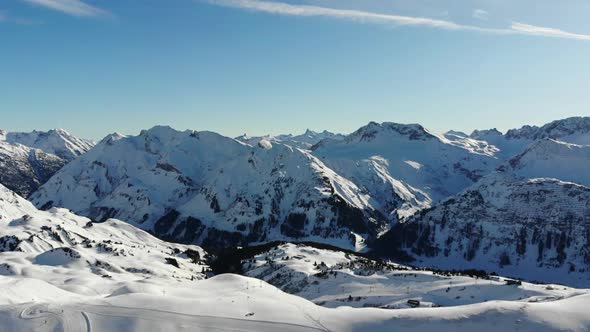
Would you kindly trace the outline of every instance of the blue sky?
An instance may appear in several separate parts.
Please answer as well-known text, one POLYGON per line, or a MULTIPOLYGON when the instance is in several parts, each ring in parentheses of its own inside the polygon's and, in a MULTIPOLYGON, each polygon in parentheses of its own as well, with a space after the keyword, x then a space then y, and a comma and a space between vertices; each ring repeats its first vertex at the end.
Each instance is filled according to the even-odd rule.
POLYGON ((469 1, 447 0, 312 0, 306 1, 204 0, 3 0, 0 5, 0 128, 11 130, 64 128, 77 135, 97 139, 113 131, 130 134, 157 124, 167 124, 179 129, 213 130, 227 135, 301 132, 307 128, 348 133, 372 120, 422 124, 437 131, 496 127, 503 130, 527 124, 541 124, 558 118, 590 114, 590 1, 523 0, 519 1, 479 0, 469 1))

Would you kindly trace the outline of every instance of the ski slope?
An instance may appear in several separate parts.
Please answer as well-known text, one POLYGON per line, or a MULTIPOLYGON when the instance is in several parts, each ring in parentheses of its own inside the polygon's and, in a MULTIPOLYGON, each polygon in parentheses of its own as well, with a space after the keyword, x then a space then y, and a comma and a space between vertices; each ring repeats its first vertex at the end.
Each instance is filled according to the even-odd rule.
MULTIPOLYGON (((336 308, 324 308, 296 296, 287 294, 262 281, 230 274, 186 284, 182 283, 170 284, 162 288, 167 294, 154 295, 140 292, 106 297, 96 296, 80 296, 62 297, 62 291, 51 285, 40 282, 38 290, 48 296, 58 296, 55 300, 31 302, 23 298, 22 302, 0 305, 0 330, 5 331, 258 331, 387 331, 405 329, 420 331, 587 331, 590 324, 587 308, 590 298, 589 294, 579 295, 552 302, 533 303, 529 302, 496 301, 456 307, 407 309, 392 310, 388 309, 340 307, 336 308)), ((4 277, 0 277, 0 285, 14 293, 21 293, 30 285, 27 281, 4 277)), ((5 293, 0 298, 4 304, 5 293)))
POLYGON ((411 271, 397 265, 390 270, 342 252, 322 250, 287 244, 255 258, 250 275, 267 270, 267 276, 259 275, 254 278, 232 274, 212 275, 202 258, 207 254, 199 247, 168 243, 121 221, 110 219, 103 223, 93 223, 64 209, 37 210, 32 204, 5 188, 0 186, 0 317, 0 331, 258 331, 387 331, 410 328, 420 331, 501 331, 587 331, 590 326, 587 310, 590 300, 588 290, 552 285, 506 285, 501 281, 479 281, 470 277, 436 275, 428 271, 411 271), (265 281, 273 282, 272 273, 289 273, 291 283, 313 281, 294 294, 289 294, 265 281), (420 308, 408 308, 405 304, 409 298, 421 301, 420 308), (316 278, 323 271, 329 278, 316 278), (326 272, 330 270, 336 272, 336 279, 326 272), (349 301, 351 295, 362 299, 349 301))

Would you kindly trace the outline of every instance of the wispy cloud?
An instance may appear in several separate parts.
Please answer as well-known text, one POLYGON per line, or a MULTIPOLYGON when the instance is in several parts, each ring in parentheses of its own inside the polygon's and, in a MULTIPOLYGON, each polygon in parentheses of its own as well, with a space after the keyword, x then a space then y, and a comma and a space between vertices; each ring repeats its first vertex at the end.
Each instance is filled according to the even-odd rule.
MULTIPOLYGON (((329 17, 362 22, 382 24, 397 26, 424 26, 434 28, 449 30, 461 30, 474 31, 486 33, 507 35, 514 34, 549 37, 583 40, 590 40, 590 35, 580 34, 563 31, 558 29, 536 26, 515 22, 506 28, 492 28, 461 24, 446 20, 437 19, 370 12, 360 10, 344 9, 307 5, 299 5, 273 1, 251 0, 205 0, 209 3, 216 5, 250 10, 272 14, 295 16, 318 17, 329 17)), ((483 11, 478 14, 484 15, 487 19, 487 12, 483 11)))
POLYGON ((386 23, 400 25, 418 25, 435 27, 447 29, 460 29, 462 26, 449 21, 435 19, 385 14, 362 11, 356 10, 340 9, 307 5, 296 5, 279 2, 252 0, 209 0, 210 3, 222 6, 232 7, 252 10, 274 14, 300 16, 320 16, 337 18, 360 21, 378 23, 386 23))
POLYGON ((108 12, 99 8, 93 6, 85 3, 79 0, 22 0, 29 3, 65 13, 71 15, 81 17, 90 17, 106 15, 108 14, 108 12))
POLYGON ((536 26, 517 22, 513 22, 511 28, 514 31, 525 34, 532 35, 552 37, 556 37, 572 39, 583 40, 590 40, 590 35, 572 33, 557 29, 545 27, 536 26))
POLYGON ((482 20, 488 20, 488 12, 482 9, 475 9, 472 16, 477 19, 482 20))

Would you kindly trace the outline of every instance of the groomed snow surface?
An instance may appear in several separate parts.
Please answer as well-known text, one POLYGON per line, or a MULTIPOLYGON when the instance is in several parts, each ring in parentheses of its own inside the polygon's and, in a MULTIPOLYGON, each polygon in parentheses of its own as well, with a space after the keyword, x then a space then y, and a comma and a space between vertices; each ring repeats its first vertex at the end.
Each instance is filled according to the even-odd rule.
POLYGON ((211 276, 202 260, 207 255, 201 248, 164 242, 130 225, 113 219, 97 225, 62 208, 40 211, 23 198, 0 186, 0 314, 0 331, 280 331, 388 331, 402 329, 422 331, 534 331, 587 331, 590 326, 590 317, 587 310, 590 300, 590 291, 555 285, 506 285, 504 280, 480 280, 464 276, 435 275, 429 271, 414 271, 395 264, 382 264, 351 254, 292 244, 281 245, 243 262, 247 274, 261 279, 230 274, 211 276), (408 308, 408 299, 421 301, 418 308, 408 308), (294 295, 289 294, 266 282, 267 280, 294 295), (289 277, 284 284, 278 274, 289 277))
MULTIPOLYGON (((268 278, 274 273, 290 273, 294 282, 303 280, 311 283, 295 295, 290 295, 262 280, 233 274, 218 275, 208 279, 171 277, 164 265, 157 264, 161 257, 153 257, 154 263, 145 265, 156 272, 151 274, 131 273, 124 271, 110 271, 111 278, 106 278, 87 269, 88 262, 81 262, 77 255, 66 255, 42 254, 33 259, 27 253, 13 252, 0 253, 1 260, 11 257, 11 265, 19 267, 10 275, 0 275, 0 331, 389 331, 401 330, 426 331, 587 331, 590 326, 590 317, 587 309, 590 302, 589 290, 579 290, 557 285, 506 285, 504 280, 480 280, 463 276, 440 276, 428 271, 410 271, 399 265, 389 265, 380 269, 365 268, 372 262, 350 254, 291 244, 284 244, 243 263, 252 267, 248 275, 266 271, 268 278), (364 305, 377 301, 396 309, 382 309, 364 305), (420 308, 407 308, 407 299, 421 300, 420 308), (322 287, 322 295, 317 295, 316 287, 322 287), (329 278, 318 277, 323 271, 329 278)), ((130 227, 118 233, 117 238, 125 237, 124 232, 129 231, 130 242, 139 234, 144 234, 145 245, 152 248, 152 240, 164 247, 168 244, 130 227)), ((116 264, 125 264, 125 256, 113 256, 121 259, 116 264)), ((93 251, 84 253, 89 260, 93 251)))
MULTIPOLYGON (((231 331, 389 331, 410 329, 416 331, 554 331, 562 330, 587 331, 590 324, 587 307, 590 302, 590 295, 584 294, 552 302, 532 303, 524 301, 494 301, 457 307, 404 309, 394 310, 343 306, 335 309, 318 306, 302 298, 287 294, 262 281, 230 274, 225 274, 203 281, 174 283, 152 287, 150 291, 137 290, 126 294, 111 296, 83 296, 63 290, 39 279, 1 277, 0 286, 12 294, 27 294, 33 288, 38 295, 45 297, 45 301, 32 301, 20 296, 8 295, 15 302, 0 306, 0 326, 3 331, 231 331)), ((2 294, 2 301, 6 302, 7 294, 2 294)))

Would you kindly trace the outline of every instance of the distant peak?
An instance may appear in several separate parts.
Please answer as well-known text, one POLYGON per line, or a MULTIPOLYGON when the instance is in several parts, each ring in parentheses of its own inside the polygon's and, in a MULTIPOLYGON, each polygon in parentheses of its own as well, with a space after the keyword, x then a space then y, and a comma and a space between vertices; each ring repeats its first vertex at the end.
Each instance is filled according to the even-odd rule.
POLYGON ((575 134, 583 134, 590 133, 590 117, 571 117, 566 119, 556 120, 542 126, 542 127, 526 125, 518 129, 514 129, 510 130, 506 133, 506 137, 512 139, 518 139, 522 138, 527 139, 560 138, 575 134))
POLYGON ((58 128, 50 130, 49 129, 49 133, 55 133, 59 135, 68 136, 72 136, 69 132, 64 129, 58 128))
POLYGON ((385 122, 380 124, 375 122, 370 122, 370 123, 354 132, 349 137, 367 141, 374 139, 377 135, 386 134, 393 134, 405 137, 411 140, 425 140, 435 138, 437 138, 422 126, 418 124, 402 124, 390 122, 385 122))
POLYGON ((180 132, 167 125, 158 125, 146 130, 141 130, 140 135, 141 136, 147 136, 164 137, 180 133, 180 132))
POLYGON ((109 144, 109 145, 116 141, 117 141, 126 137, 126 136, 117 132, 115 132, 110 134, 109 134, 102 139, 99 144, 103 143, 105 144, 109 144))
POLYGON ((305 133, 303 134, 309 136, 314 136, 318 134, 318 133, 309 129, 306 129, 305 133))
POLYGON ((491 128, 493 129, 475 130, 468 136, 471 138, 475 139, 479 139, 484 137, 495 136, 501 136, 503 135, 500 131, 495 128, 491 128))
POLYGON ((170 126, 168 125, 156 125, 149 129, 147 129, 147 132, 151 132, 166 131, 176 131, 174 132, 178 131, 174 129, 170 126))
POLYGON ((451 130, 450 130, 443 134, 448 135, 452 135, 462 137, 468 137, 470 136, 461 131, 451 130))

